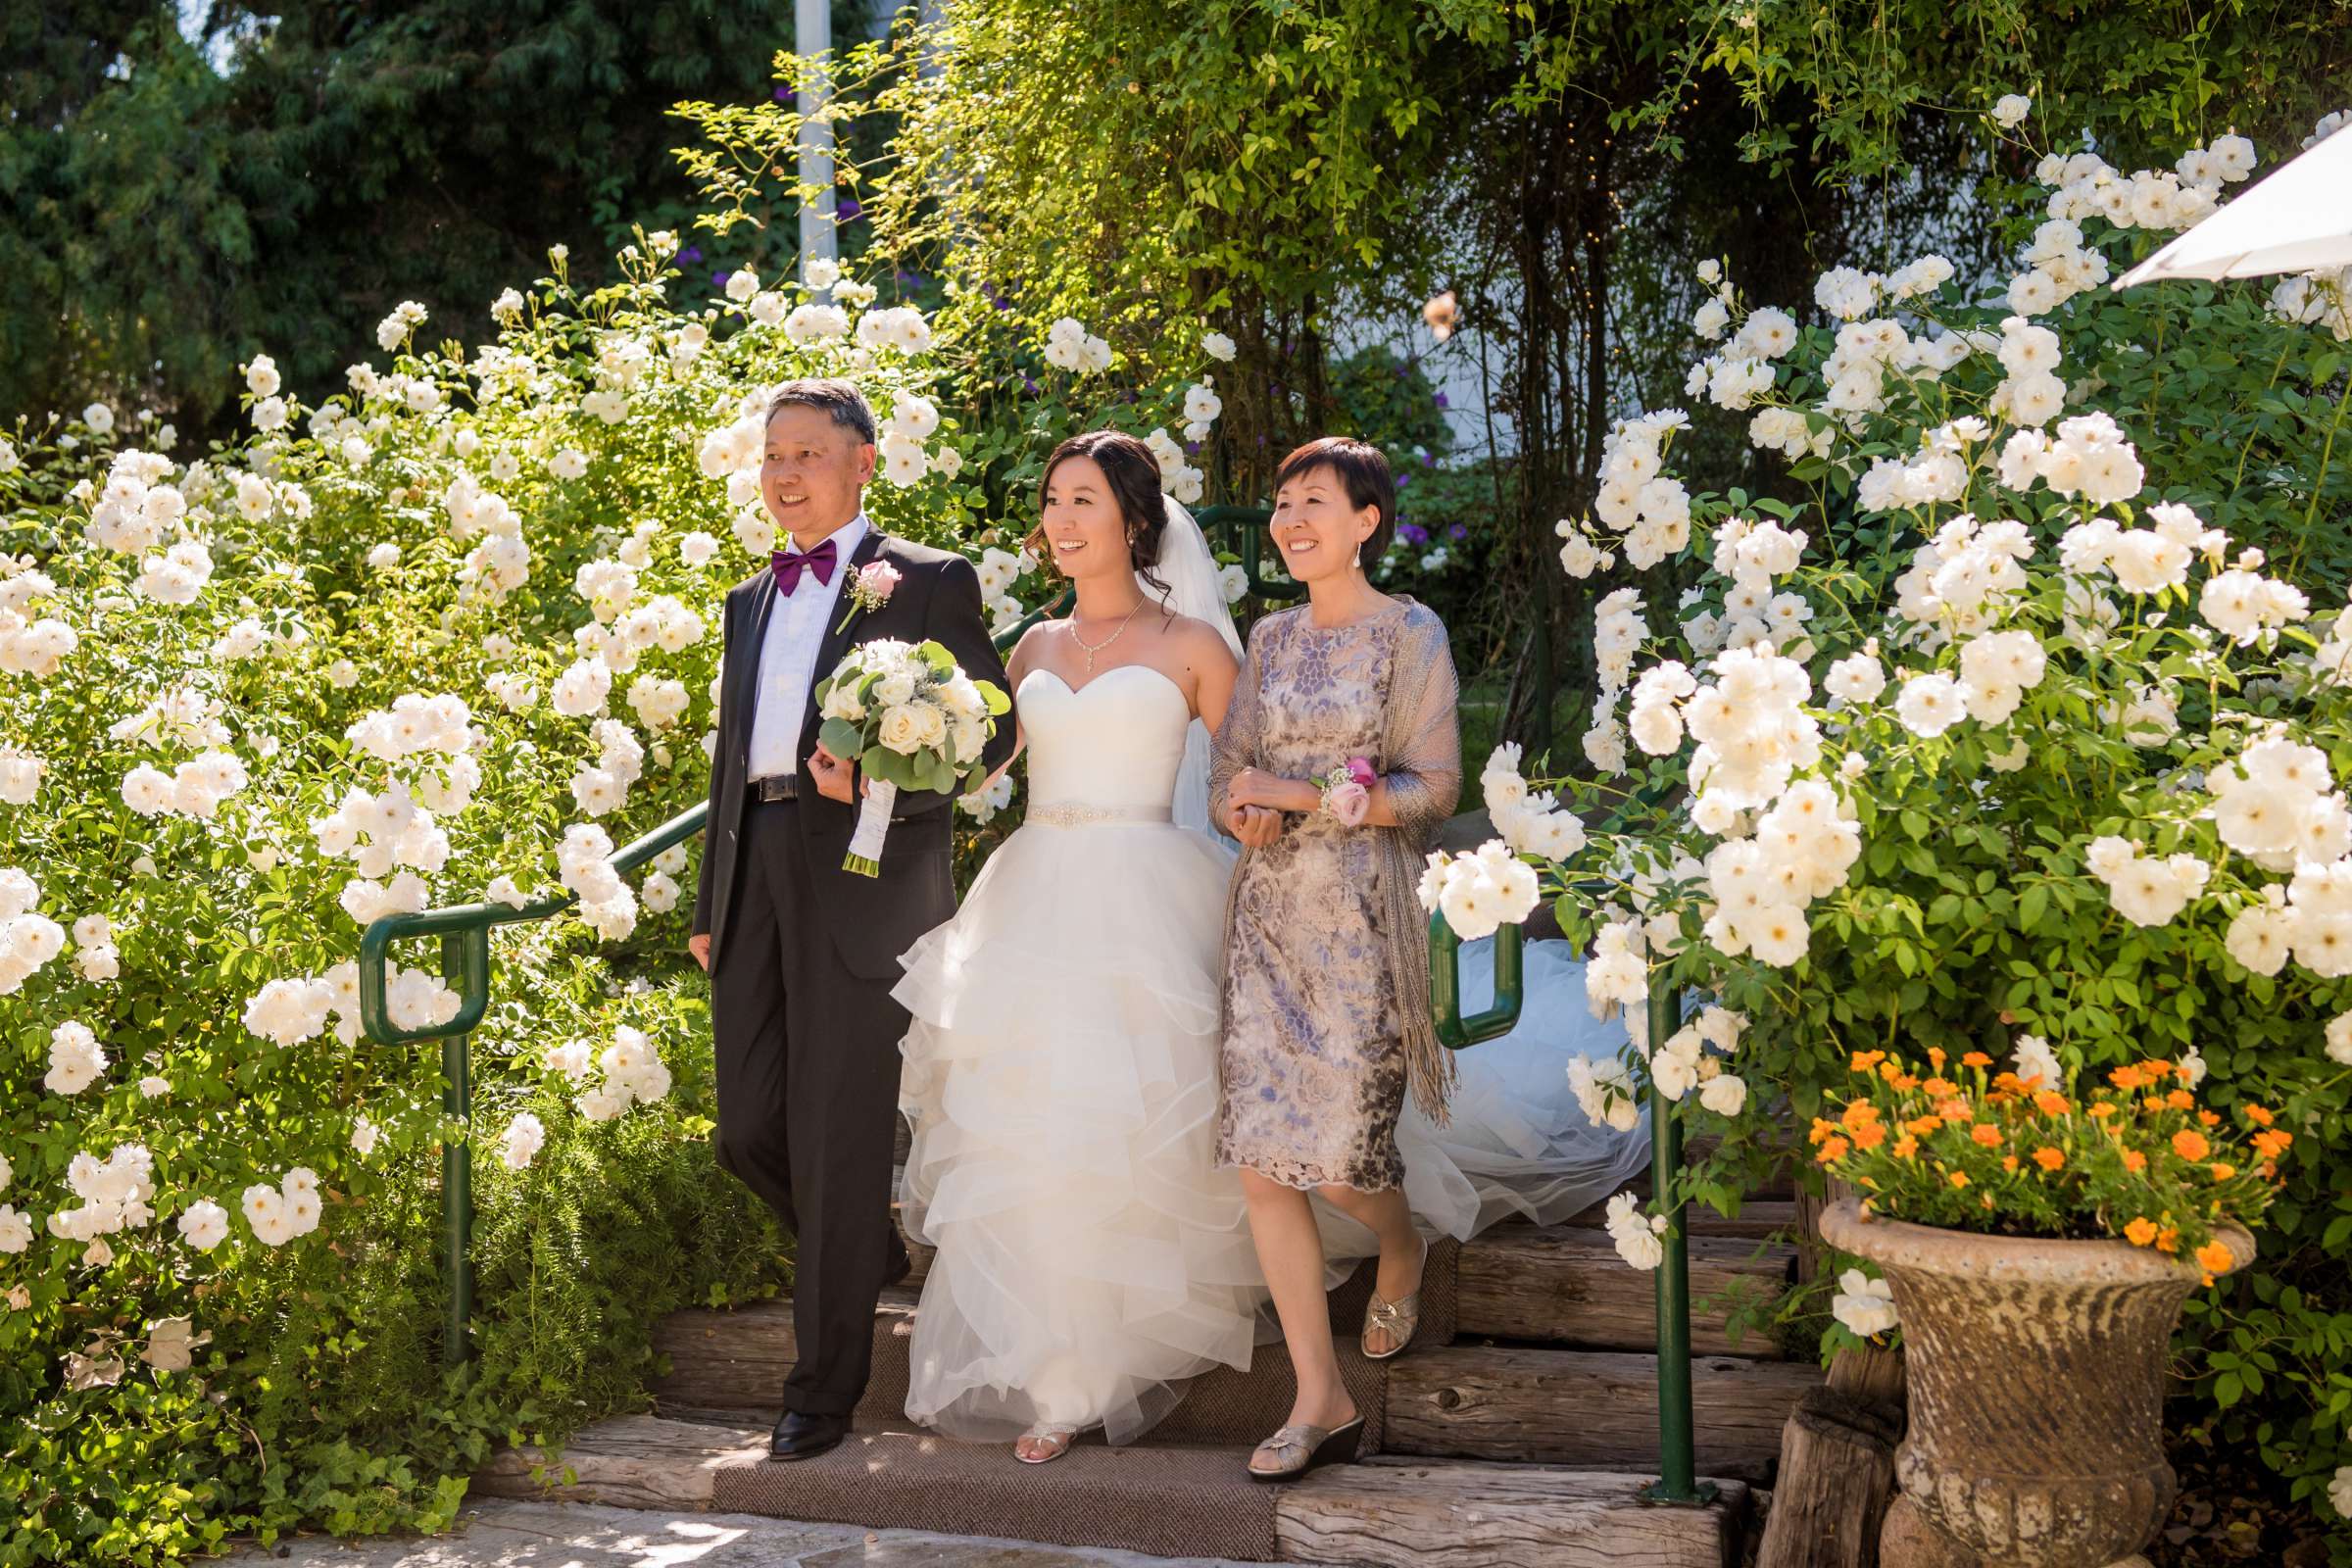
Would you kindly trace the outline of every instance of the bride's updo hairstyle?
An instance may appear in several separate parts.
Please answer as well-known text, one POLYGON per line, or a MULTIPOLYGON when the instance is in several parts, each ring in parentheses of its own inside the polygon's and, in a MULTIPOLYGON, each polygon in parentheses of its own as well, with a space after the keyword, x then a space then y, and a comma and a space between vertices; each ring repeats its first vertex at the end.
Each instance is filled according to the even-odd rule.
POLYGON ((1169 590, 1152 570, 1158 561, 1166 520, 1158 462, 1145 443, 1126 432, 1106 429, 1084 432, 1066 439, 1055 448, 1047 462, 1039 490, 1041 521, 1025 543, 1033 555, 1050 566, 1053 562, 1042 518, 1043 501, 1056 468, 1069 458, 1090 458, 1104 474, 1121 517, 1129 546, 1131 565, 1163 602, 1169 590))

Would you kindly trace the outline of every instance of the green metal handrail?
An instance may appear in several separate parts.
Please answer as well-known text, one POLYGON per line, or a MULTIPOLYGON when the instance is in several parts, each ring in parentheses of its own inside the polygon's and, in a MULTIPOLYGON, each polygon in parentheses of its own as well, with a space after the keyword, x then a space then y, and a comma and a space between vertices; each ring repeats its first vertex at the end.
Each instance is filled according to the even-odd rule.
MULTIPOLYGON (((1661 1479, 1642 1490, 1644 1500, 1665 1504, 1700 1505, 1714 1500, 1718 1489, 1695 1476, 1687 1241, 1677 1181, 1681 1165, 1681 1128, 1670 1102, 1653 1092, 1650 1096, 1653 1193, 1670 1203, 1655 1286, 1661 1479)), ((1494 940, 1495 1003, 1468 1018, 1462 1015, 1458 938, 1441 912, 1433 914, 1430 927, 1431 1002, 1434 1025, 1442 1043, 1455 1050, 1501 1037, 1517 1025, 1524 1002, 1522 932, 1516 924, 1500 927, 1494 940)), ((1660 968, 1653 974, 1647 1002, 1650 1040, 1663 1043, 1681 1027, 1681 996, 1660 968)))
POLYGON ((1219 505, 1203 509, 1195 516, 1204 533, 1213 540, 1222 535, 1240 559, 1252 595, 1264 599, 1284 601, 1300 598, 1306 591, 1304 585, 1286 575, 1270 579, 1263 570, 1264 549, 1271 513, 1268 509, 1219 505))

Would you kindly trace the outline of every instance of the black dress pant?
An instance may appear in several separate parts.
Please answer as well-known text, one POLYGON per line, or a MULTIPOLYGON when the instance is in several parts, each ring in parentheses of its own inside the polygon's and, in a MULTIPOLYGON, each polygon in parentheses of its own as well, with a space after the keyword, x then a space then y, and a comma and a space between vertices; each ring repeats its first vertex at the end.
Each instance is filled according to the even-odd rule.
POLYGON ((816 906, 797 803, 749 803, 744 810, 738 877, 722 952, 712 955, 718 1162, 754 1189, 797 1238, 794 1299, 797 1363, 785 1385, 784 1408, 808 1414, 849 1415, 868 1383, 875 1307, 882 1288, 906 1258, 890 1208, 902 1040, 909 1015, 888 995, 892 981, 857 978, 842 965, 825 910, 816 906))

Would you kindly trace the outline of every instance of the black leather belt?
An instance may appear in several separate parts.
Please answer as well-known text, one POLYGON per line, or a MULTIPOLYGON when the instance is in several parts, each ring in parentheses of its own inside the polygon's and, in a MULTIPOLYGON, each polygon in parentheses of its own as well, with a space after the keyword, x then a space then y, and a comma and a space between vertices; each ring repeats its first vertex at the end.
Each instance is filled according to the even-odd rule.
POLYGON ((798 797, 798 774, 786 775, 773 775, 749 781, 748 788, 753 800, 764 803, 797 801, 798 797))

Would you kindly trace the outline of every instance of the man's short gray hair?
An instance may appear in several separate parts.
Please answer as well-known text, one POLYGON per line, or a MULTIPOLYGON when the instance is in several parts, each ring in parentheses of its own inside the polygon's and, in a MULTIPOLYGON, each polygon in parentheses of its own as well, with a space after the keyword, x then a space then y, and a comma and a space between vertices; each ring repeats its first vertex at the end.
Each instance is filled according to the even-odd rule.
POLYGON ((877 443, 877 421, 867 401, 852 381, 834 378, 803 378, 782 384, 771 397, 764 419, 771 419, 777 412, 788 407, 810 407, 826 412, 835 425, 854 431, 864 445, 877 443))

